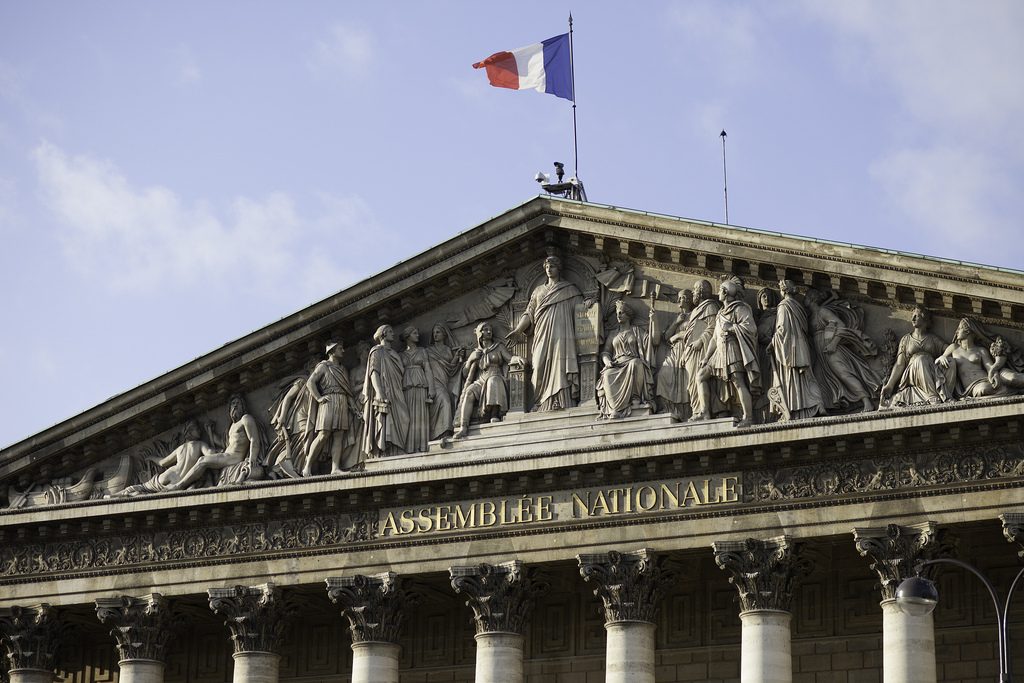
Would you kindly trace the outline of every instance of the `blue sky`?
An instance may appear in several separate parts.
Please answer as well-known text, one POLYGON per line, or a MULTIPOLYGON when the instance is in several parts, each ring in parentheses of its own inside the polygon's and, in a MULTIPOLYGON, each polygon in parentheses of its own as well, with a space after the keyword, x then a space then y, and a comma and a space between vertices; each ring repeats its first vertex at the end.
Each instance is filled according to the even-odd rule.
MULTIPOLYGON (((568 3, 534 3, 424 2, 48 2, 0 3, 0 315, 0 446, 15 442, 356 282, 526 200, 538 191, 531 177, 557 159, 572 164, 570 104, 550 96, 491 88, 471 64, 494 52, 533 43, 565 31, 568 3)), ((586 2, 574 7, 581 174, 591 201, 699 219, 723 221, 720 130, 728 130, 730 220, 739 225, 1024 269, 1024 125, 1024 2, 781 1, 773 2, 586 2)))

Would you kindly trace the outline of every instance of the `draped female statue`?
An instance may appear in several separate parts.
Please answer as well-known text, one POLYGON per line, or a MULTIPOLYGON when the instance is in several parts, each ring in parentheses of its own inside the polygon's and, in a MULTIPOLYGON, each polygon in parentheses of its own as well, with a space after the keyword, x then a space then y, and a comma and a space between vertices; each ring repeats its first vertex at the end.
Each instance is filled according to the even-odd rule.
POLYGON ((405 448, 406 453, 424 452, 428 450, 431 426, 430 406, 433 402, 436 391, 426 349, 419 346, 420 333, 417 328, 410 326, 403 330, 401 339, 407 346, 402 353, 403 375, 402 385, 409 417, 405 448))
MULTIPOLYGON (((616 300, 615 305, 616 318, 619 325, 618 330, 607 338, 601 357, 603 365, 597 392, 601 417, 607 419, 629 417, 632 408, 647 405, 654 399, 654 344, 660 340, 653 330, 645 331, 633 324, 634 311, 624 300, 616 300)), ((650 311, 650 325, 654 326, 654 310, 653 305, 650 311)))
POLYGON ((821 390, 812 370, 812 352, 808 330, 808 317, 803 305, 797 298, 797 287, 792 281, 784 280, 778 284, 782 298, 776 309, 774 331, 770 341, 769 354, 772 382, 772 387, 769 393, 774 410, 783 420, 807 418, 825 414, 825 408, 821 390))
POLYGON ((881 404, 908 405, 923 403, 940 403, 945 399, 940 393, 942 383, 936 368, 935 360, 943 354, 948 345, 940 338, 930 332, 931 316, 930 312, 920 306, 916 306, 911 317, 912 331, 901 338, 898 349, 897 359, 889 377, 880 392, 881 404))
POLYGON ((449 328, 444 323, 434 323, 431 332, 431 343, 426 349, 431 373, 436 391, 433 402, 430 406, 431 430, 430 439, 437 439, 452 433, 455 410, 461 392, 462 376, 462 368, 465 361, 465 349, 459 346, 449 328))
POLYGON ((675 421, 684 421, 690 417, 689 377, 686 365, 686 328, 693 305, 693 292, 689 290, 681 290, 678 295, 677 302, 679 313, 663 334, 663 339, 671 346, 657 373, 656 382, 656 393, 659 411, 670 413, 675 421))

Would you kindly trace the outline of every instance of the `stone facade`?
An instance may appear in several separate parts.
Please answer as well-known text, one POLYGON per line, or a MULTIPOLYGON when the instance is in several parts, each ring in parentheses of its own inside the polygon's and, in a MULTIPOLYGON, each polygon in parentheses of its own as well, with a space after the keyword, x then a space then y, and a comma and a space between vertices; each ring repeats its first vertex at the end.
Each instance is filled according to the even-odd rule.
POLYGON ((900 621, 891 610, 895 588, 925 558, 952 556, 978 566, 1004 593, 1019 570, 1024 512, 1024 274, 539 197, 309 308, 0 452, 0 638, 10 681, 41 680, 56 671, 68 682, 276 680, 312 681, 809 681, 890 682, 912 641, 928 638, 935 681, 992 679, 997 657, 983 589, 954 569, 931 570, 942 596, 932 624, 900 621))

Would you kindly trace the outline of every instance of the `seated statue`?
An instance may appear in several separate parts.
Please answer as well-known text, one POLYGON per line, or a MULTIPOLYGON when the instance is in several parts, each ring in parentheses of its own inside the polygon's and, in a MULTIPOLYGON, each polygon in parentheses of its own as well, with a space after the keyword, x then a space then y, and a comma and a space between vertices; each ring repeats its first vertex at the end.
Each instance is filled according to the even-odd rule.
MULTIPOLYGON (((653 347, 661 338, 652 331, 645 331, 632 324, 634 312, 626 302, 620 299, 615 302, 616 319, 619 325, 618 330, 607 338, 601 357, 604 366, 601 372, 597 394, 601 417, 607 419, 629 417, 632 408, 649 405, 655 399, 653 370, 654 360, 653 347)), ((650 324, 654 326, 654 309, 652 305, 650 312, 650 324)))
POLYGON ((493 423, 500 422, 507 410, 509 390, 507 377, 509 364, 523 361, 510 353, 504 343, 493 339, 493 331, 490 323, 482 322, 476 328, 477 345, 465 363, 464 372, 467 381, 462 391, 458 407, 457 423, 454 438, 460 439, 465 437, 472 418, 476 416, 493 423))
POLYGON ((912 314, 911 321, 914 329, 900 339, 896 362, 887 381, 881 389, 881 405, 909 405, 925 403, 937 404, 948 398, 940 393, 943 389, 943 383, 936 369, 935 360, 944 354, 947 344, 930 332, 931 314, 921 306, 916 306, 912 314))
POLYGON ((1013 394, 1024 388, 1024 375, 1008 366, 1009 347, 1001 337, 993 340, 974 318, 962 318, 956 330, 953 341, 935 362, 944 373, 944 387, 947 396, 958 398, 978 398, 1013 394), (989 349, 982 345, 982 341, 990 341, 989 349))

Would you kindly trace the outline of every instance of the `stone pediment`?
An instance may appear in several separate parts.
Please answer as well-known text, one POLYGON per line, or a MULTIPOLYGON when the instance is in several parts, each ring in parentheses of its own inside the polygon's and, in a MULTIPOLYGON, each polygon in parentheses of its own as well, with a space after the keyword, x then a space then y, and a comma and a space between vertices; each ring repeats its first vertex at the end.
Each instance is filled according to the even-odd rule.
MULTIPOLYGON (((1023 400, 1015 379, 1024 346, 1024 273, 543 197, 538 197, 343 291, 0 452, 0 507, 27 509, 118 497, 134 486, 156 506, 178 506, 165 496, 207 496, 210 488, 302 486, 302 456, 283 451, 310 452, 316 429, 282 438, 282 410, 291 388, 300 393, 331 342, 340 341, 346 350, 336 359, 354 384, 364 371, 359 345, 374 347, 374 332, 387 323, 396 334, 391 350, 404 349, 397 336, 408 326, 420 331, 426 351, 440 322, 448 349, 464 348, 464 357, 451 360, 449 429, 441 429, 429 406, 419 419, 433 421, 424 438, 366 453, 357 420, 367 414, 380 421, 387 410, 366 413, 354 387, 351 405, 320 409, 326 413, 346 413, 314 458, 309 475, 328 475, 334 440, 345 440, 338 464, 364 470, 360 477, 382 477, 408 468, 452 467, 459 459, 532 458, 551 453, 554 440, 565 453, 591 453, 632 443, 705 439, 718 444, 737 435, 732 418, 751 417, 748 429, 773 435, 760 450, 792 448, 794 426, 883 423, 904 410, 923 415, 950 412, 941 422, 977 422, 982 401, 1011 416, 1023 400), (702 385, 690 384, 687 402, 664 396, 673 343, 666 333, 680 314, 676 296, 705 279, 716 293, 722 278, 737 276, 744 286, 734 299, 747 305, 755 327, 773 311, 779 297, 765 294, 767 309, 759 312, 759 292, 791 280, 804 315, 819 322, 818 335, 807 330, 808 373, 817 375, 822 407, 816 412, 801 403, 812 391, 794 379, 783 380, 773 396, 771 382, 753 390, 748 412, 727 375, 707 378, 712 396, 702 421, 689 422, 702 385), (489 322, 495 343, 514 331, 531 305, 531 296, 549 280, 541 263, 550 252, 561 257, 561 279, 576 291, 570 314, 578 382, 550 400, 575 403, 571 410, 539 412, 534 328, 508 339, 507 356, 473 375, 497 374, 508 405, 490 404, 485 381, 469 410, 465 438, 457 439, 459 407, 469 381, 463 361, 484 345, 474 333, 478 323, 489 322), (937 357, 949 347, 963 318, 970 318, 976 347, 988 350, 997 336, 1006 342, 1001 379, 986 398, 966 352, 962 376, 948 376, 946 392, 917 392, 916 379, 892 376, 916 306, 929 310, 937 357), (175 464, 160 464, 173 454, 192 465, 205 454, 222 452, 233 428, 238 438, 262 443, 261 456, 294 463, 292 474, 267 462, 256 474, 234 463, 205 471, 179 494, 144 485, 175 464), (633 341, 649 371, 649 382, 617 377, 602 388, 604 356, 628 364, 633 341), (635 321, 635 335, 617 348, 616 301, 625 301, 635 321), (894 377, 888 410, 877 411, 879 388, 894 377), (228 414, 233 396, 242 396, 249 423, 228 414), (815 311, 802 301, 812 289, 815 311), (836 342, 824 337, 840 329, 836 342), (865 398, 872 410, 861 414, 865 398)), ((751 336, 763 379, 771 362, 764 349, 771 327, 751 336)), ((823 445, 805 434, 808 463, 823 445)), ((611 451, 595 468, 623 458, 611 451)), ((853 429, 857 440, 870 429, 853 429)))

